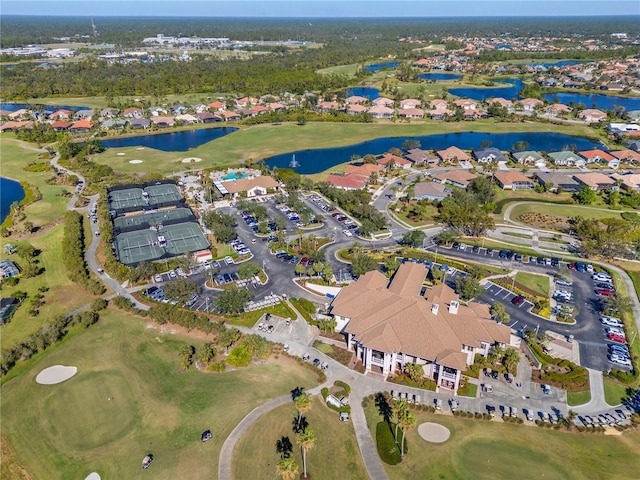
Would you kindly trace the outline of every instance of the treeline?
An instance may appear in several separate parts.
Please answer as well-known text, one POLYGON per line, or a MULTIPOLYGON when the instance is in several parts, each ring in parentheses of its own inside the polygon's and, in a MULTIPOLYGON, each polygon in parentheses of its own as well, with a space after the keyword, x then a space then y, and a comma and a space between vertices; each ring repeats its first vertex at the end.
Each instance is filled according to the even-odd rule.
POLYGON ((363 190, 353 190, 347 191, 339 189, 326 182, 318 182, 316 187, 322 194, 339 205, 343 209, 348 212, 359 220, 361 224, 359 228, 360 235, 367 235, 386 228, 387 224, 386 217, 373 206, 369 204, 371 198, 371 194, 363 190))
POLYGON ((0 356, 0 376, 4 376, 15 366, 18 361, 27 360, 37 353, 43 351, 63 339, 71 327, 78 325, 86 328, 96 323, 99 319, 98 309, 103 309, 104 303, 96 304, 96 309, 67 316, 58 316, 49 324, 36 333, 31 335, 26 341, 16 344, 7 350, 3 350, 0 356))
POLYGON ((630 45, 614 50, 569 50, 549 52, 515 52, 506 50, 486 50, 478 54, 477 59, 483 62, 516 60, 531 59, 529 58, 554 60, 571 59, 590 61, 596 61, 626 58, 640 54, 640 46, 636 45, 630 45))
POLYGON ((83 286, 86 290, 95 295, 100 295, 104 293, 105 289, 101 282, 96 279, 91 277, 84 259, 85 244, 85 240, 82 215, 76 211, 66 212, 64 224, 63 251, 63 262, 65 266, 68 277, 73 281, 83 286))

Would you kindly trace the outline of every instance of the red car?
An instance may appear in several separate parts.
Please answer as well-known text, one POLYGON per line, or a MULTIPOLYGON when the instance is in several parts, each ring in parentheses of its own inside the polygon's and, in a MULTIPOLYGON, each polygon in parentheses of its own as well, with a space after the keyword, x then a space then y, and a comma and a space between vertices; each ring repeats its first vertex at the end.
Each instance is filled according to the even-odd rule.
POLYGON ((608 339, 618 343, 625 344, 626 344, 626 338, 620 335, 609 333, 607 336, 608 339))
POLYGON ((575 270, 576 268, 574 263, 568 263, 568 268, 571 270, 575 270))
POLYGON ((595 289, 596 294, 600 295, 601 296, 605 296, 609 297, 614 295, 614 293, 612 290, 606 289, 595 289))
POLYGON ((512 304, 518 306, 525 302, 525 298, 521 295, 517 295, 519 296, 514 297, 511 301, 512 304))
POLYGON ((303 257, 300 261, 299 263, 302 265, 306 265, 309 259, 307 257, 303 257))

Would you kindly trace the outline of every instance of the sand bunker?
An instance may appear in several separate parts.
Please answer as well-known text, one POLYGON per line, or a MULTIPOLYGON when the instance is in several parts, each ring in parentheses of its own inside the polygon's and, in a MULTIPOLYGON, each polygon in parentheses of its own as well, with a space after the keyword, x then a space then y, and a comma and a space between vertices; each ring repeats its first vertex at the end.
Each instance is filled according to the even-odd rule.
POLYGON ((117 156, 123 156, 127 154, 123 152, 119 152, 118 154, 117 152, 117 156))
POLYGON ((129 163, 132 164, 139 164, 143 163, 143 160, 135 159, 134 160, 130 160, 129 163))
POLYGON ((440 424, 427 422, 419 425, 418 430, 419 435, 425 440, 432 443, 442 443, 447 441, 450 436, 450 432, 448 428, 440 424))
POLYGON ((85 476, 85 480, 101 480, 101 479, 100 475, 96 472, 91 472, 86 478, 85 476))
POLYGON ((139 151, 141 150, 145 150, 145 147, 139 147, 135 149, 139 151))
POLYGON ((189 158, 184 158, 181 163, 201 162, 202 160, 202 159, 198 157, 187 157, 189 158))
POLYGON ((77 367, 73 366, 69 366, 55 365, 43 370, 37 375, 36 380, 37 384, 50 385, 57 384, 65 381, 74 376, 77 372, 77 367))

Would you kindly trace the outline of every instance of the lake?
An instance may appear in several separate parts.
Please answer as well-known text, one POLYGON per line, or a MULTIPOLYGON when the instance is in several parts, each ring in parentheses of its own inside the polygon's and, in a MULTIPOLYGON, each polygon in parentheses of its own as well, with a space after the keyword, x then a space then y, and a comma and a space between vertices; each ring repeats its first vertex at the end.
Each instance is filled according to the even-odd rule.
POLYGON ((448 89, 448 93, 464 98, 468 98, 480 101, 484 101, 490 98, 495 98, 500 97, 510 100, 514 98, 520 98, 517 93, 524 87, 521 79, 509 79, 505 80, 496 80, 493 82, 500 84, 508 83, 510 86, 484 87, 473 88, 469 87, 448 89))
POLYGON ((394 68, 398 66, 400 62, 395 61, 391 61, 389 62, 372 64, 370 65, 364 66, 362 70, 365 72, 376 72, 383 69, 390 69, 394 68))
POLYGON ((532 67, 541 66, 547 68, 553 68, 551 67, 561 68, 561 67, 577 65, 585 62, 586 61, 570 60, 566 60, 562 61, 553 62, 537 63, 530 63, 526 65, 530 66, 534 66, 532 67))
POLYGON ((25 193, 19 182, 2 177, 0 177, 0 223, 3 222, 10 212, 10 207, 12 203, 20 201, 25 197, 25 193))
POLYGON ((456 80, 462 78, 462 74, 440 73, 436 73, 432 72, 418 75, 418 79, 424 80, 441 81, 456 80))
POLYGON ((200 129, 176 132, 165 133, 150 135, 144 135, 113 139, 101 140, 102 145, 106 148, 139 147, 146 147, 169 152, 177 151, 184 152, 213 140, 217 139, 232 133, 238 130, 238 128, 232 127, 222 127, 220 128, 200 129))
POLYGON ((476 132, 455 133, 408 137, 383 137, 348 146, 340 147, 297 151, 279 155, 266 159, 265 163, 270 167, 289 168, 294 155, 298 165, 292 169, 301 174, 312 174, 321 172, 339 164, 350 161, 353 155, 381 154, 392 148, 399 148, 407 140, 416 140, 420 142, 423 149, 442 149, 454 146, 464 149, 480 148, 483 142, 491 142, 491 146, 504 150, 511 150, 517 142, 524 141, 529 144, 528 149, 543 151, 559 151, 566 147, 574 146, 580 151, 602 146, 595 142, 584 138, 555 133, 537 132, 518 132, 497 134, 476 132))
POLYGON ((367 98, 370 100, 374 100, 380 96, 380 90, 370 87, 353 87, 347 89, 346 94, 347 97, 354 96, 359 96, 367 98))
POLYGON ((85 106, 53 105, 36 104, 22 103, 0 103, 0 109, 5 110, 12 111, 16 111, 22 109, 31 109, 42 108, 44 112, 48 112, 52 113, 60 109, 68 110, 74 112, 81 110, 87 110, 91 108, 85 106))

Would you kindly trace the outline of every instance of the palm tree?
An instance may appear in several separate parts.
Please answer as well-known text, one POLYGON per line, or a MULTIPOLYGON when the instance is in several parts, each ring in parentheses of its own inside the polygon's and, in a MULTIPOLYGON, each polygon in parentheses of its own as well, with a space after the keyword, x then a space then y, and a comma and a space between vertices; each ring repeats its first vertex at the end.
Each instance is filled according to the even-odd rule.
POLYGON ((278 462, 276 471, 280 476, 283 480, 293 480, 298 473, 298 465, 292 457, 286 457, 288 458, 283 458, 278 462))
POLYGON ((295 407, 298 412, 297 431, 300 425, 300 421, 302 414, 310 410, 311 406, 312 406, 310 394, 306 393, 301 393, 300 395, 296 396, 294 400, 295 407))
POLYGON ((404 456, 404 452, 405 434, 406 431, 415 427, 416 421, 415 415, 411 411, 406 411, 402 417, 399 422, 402 433, 401 448, 401 456, 404 456))
POLYGON ((619 295, 615 295, 607 298, 606 303, 607 307, 611 310, 621 312, 621 313, 630 311, 633 305, 631 301, 628 297, 623 297, 619 295))
POLYGON ((303 477, 307 479, 306 457, 306 453, 313 448, 316 440, 316 436, 314 430, 308 427, 306 430, 297 433, 297 442, 300 446, 302 451, 303 459, 303 477))
POLYGON ((504 353, 503 361, 508 371, 512 373, 514 372, 520 360, 520 357, 516 349, 511 348, 507 348, 504 353))
POLYGON ((397 442, 397 431, 403 419, 407 412, 407 404, 405 400, 401 400, 396 403, 394 409, 396 414, 397 422, 396 420, 395 434, 396 444, 397 442))

